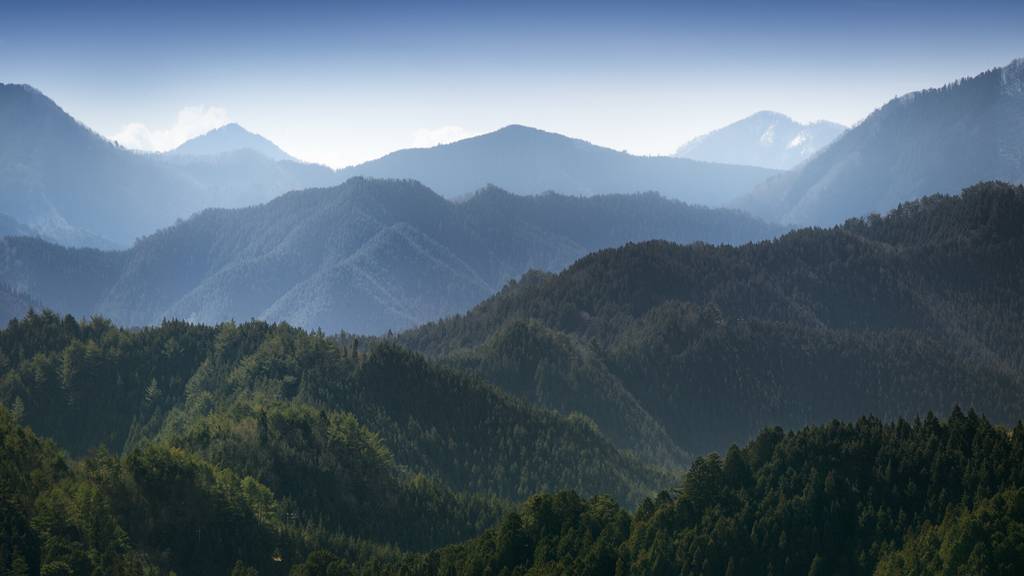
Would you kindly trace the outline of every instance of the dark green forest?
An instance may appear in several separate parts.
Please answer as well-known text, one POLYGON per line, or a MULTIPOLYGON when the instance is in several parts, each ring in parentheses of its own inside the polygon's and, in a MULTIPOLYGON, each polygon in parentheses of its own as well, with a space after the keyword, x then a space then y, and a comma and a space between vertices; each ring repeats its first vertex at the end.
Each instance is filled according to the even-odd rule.
POLYGON ((399 341, 455 367, 472 371, 515 395, 563 413, 577 412, 590 416, 617 446, 657 458, 686 463, 685 455, 725 450, 732 443, 745 443, 767 426, 796 427, 871 414, 887 419, 948 412, 956 405, 975 409, 996 422, 1012 425, 1024 412, 1024 187, 983 182, 954 197, 936 196, 906 204, 884 217, 857 218, 833 229, 802 229, 775 240, 736 247, 648 242, 593 253, 559 274, 530 273, 470 312, 400 334, 399 341))
MULTIPOLYGON (((55 445, 18 425, 12 412, 0 407, 0 435, 5 457, 0 463, 0 566, 6 574, 155 574, 159 573, 336 575, 357 574, 831 574, 1018 574, 1024 558, 1024 424, 1011 429, 996 427, 978 415, 955 410, 946 422, 933 417, 887 424, 873 418, 785 432, 778 428, 765 430, 747 446, 697 458, 682 481, 644 500, 632 513, 608 496, 581 497, 573 491, 534 495, 506 514, 478 537, 423 554, 348 536, 302 514, 297 502, 252 477, 214 463, 190 451, 162 442, 147 443, 119 457, 100 450, 81 460, 69 460, 55 445)), ((390 513, 397 529, 435 531, 437 527, 415 525, 450 517, 454 509, 471 510, 474 504, 448 500, 440 509, 425 509, 424 491, 390 510, 376 506, 356 516, 371 531, 390 513)), ((364 431, 348 429, 350 450, 375 450, 364 431)), ((355 424, 333 421, 324 426, 333 431, 355 424)), ((256 436, 273 433, 258 422, 256 436)), ((370 486, 383 493, 394 487, 370 486)))
POLYGON ((1019 574, 1024 566, 1024 266, 1024 188, 988 182, 954 197, 931 197, 829 230, 800 230, 773 241, 735 247, 648 242, 594 253, 559 274, 530 273, 469 313, 385 339, 327 334, 259 321, 207 325, 172 320, 147 328, 123 328, 103 319, 29 311, 0 331, 0 575, 119 574, 331 575, 782 574, 1019 574))

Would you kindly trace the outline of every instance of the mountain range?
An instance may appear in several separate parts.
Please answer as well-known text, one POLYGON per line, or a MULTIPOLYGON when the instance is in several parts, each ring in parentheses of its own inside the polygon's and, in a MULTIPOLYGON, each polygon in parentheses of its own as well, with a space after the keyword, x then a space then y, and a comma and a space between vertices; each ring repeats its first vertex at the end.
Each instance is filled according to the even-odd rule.
POLYGON ((1024 411, 1024 312, 1024 187, 986 182, 953 197, 935 196, 908 203, 881 219, 853 219, 836 229, 800 229, 772 241, 741 246, 679 245, 659 240, 591 253, 557 275, 531 274, 466 313, 400 334, 399 342, 476 373, 518 396, 562 412, 586 414, 618 445, 662 462, 675 456, 720 451, 754 437, 764 426, 796 427, 871 414, 888 419, 948 411, 955 405, 975 408, 997 423, 1014 423, 1024 411))
MULTIPOLYGON (((390 338, 335 336, 257 321, 208 326, 173 320, 142 329, 119 328, 101 316, 82 321, 48 311, 27 314, 0 329, 0 513, 4 546, 0 566, 13 573, 305 575, 330 574, 714 574, 759 573, 900 575, 918 573, 1017 574, 1024 545, 1024 424, 1024 306, 1024 187, 989 181, 954 196, 933 196, 903 205, 883 218, 853 219, 836 228, 796 230, 776 240, 740 246, 647 242, 594 252, 558 275, 532 272, 469 313, 390 338)), ((344 186, 382 196, 381 182, 354 179, 344 186)), ((109 254, 91 249, 97 267, 109 254)))
POLYGON ((402 329, 463 311, 498 291, 505 283, 531 269, 557 271, 593 250, 659 237, 681 242, 740 243, 772 237, 783 230, 733 211, 694 207, 650 193, 582 198, 550 194, 521 198, 491 186, 460 202, 448 201, 415 181, 352 179, 341 186, 292 192, 263 205, 240 209, 211 209, 141 240, 126 252, 63 248, 35 238, 10 238, 0 241, 0 278, 49 307, 81 316, 100 314, 126 326, 149 325, 171 317, 206 323, 249 318, 287 321, 297 326, 373 334, 402 329))
POLYGON ((288 190, 340 182, 333 171, 325 167, 286 161, 275 161, 259 153, 244 150, 213 157, 143 154, 126 150, 81 125, 43 94, 26 85, 0 85, 0 210, 43 237, 69 246, 127 247, 136 239, 207 207, 238 207, 262 202, 288 190))
POLYGON ((792 171, 771 178, 734 205, 763 218, 798 225, 831 225, 852 217, 885 212, 905 201, 936 193, 951 194, 980 180, 1024 181, 1024 58, 941 88, 915 92, 893 99, 836 139, 829 147, 792 171))
POLYGON ((387 178, 409 178, 417 180, 447 198, 463 197, 486 185, 495 185, 518 195, 534 195, 550 191, 561 194, 586 196, 655 191, 668 198, 713 207, 722 206, 749 192, 756 185, 776 172, 762 168, 708 163, 673 157, 642 157, 594 145, 584 141, 520 125, 511 125, 491 133, 429 148, 401 150, 375 160, 341 170, 342 175, 387 178))
POLYGON ((597 195, 653 191, 692 203, 719 207, 743 195, 775 172, 760 168, 720 165, 666 157, 638 157, 523 126, 509 126, 493 133, 434 148, 402 150, 373 161, 339 171, 297 161, 268 140, 232 123, 193 139, 164 154, 131 152, 87 129, 40 92, 26 85, 0 85, 0 211, 40 237, 65 245, 103 248, 128 247, 137 239, 209 207, 243 207, 265 202, 289 190, 335 185, 355 176, 418 179, 448 198, 464 197, 491 183, 523 195, 554 191, 567 195, 597 195))
POLYGON ((820 150, 826 147, 847 128, 839 124, 825 121, 802 124, 781 113, 769 111, 761 111, 729 125, 694 139, 679 148, 675 156, 702 161, 765 167, 780 170, 788 170, 813 156, 820 150))

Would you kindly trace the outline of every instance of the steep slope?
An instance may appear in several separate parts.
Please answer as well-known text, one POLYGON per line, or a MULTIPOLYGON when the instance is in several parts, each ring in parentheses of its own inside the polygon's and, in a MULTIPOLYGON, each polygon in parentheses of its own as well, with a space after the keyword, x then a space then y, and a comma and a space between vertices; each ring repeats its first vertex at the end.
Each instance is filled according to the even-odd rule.
POLYGON ((274 161, 287 160, 295 160, 271 141, 257 134, 250 132, 236 123, 230 123, 210 131, 187 141, 165 154, 180 156, 214 156, 241 150, 250 150, 258 153, 274 161))
POLYGON ((243 206, 265 201, 288 190, 341 182, 334 172, 327 168, 289 162, 277 162, 256 153, 233 153, 227 158, 195 158, 133 153, 122 148, 81 125, 43 94, 26 85, 0 85, 0 213, 5 213, 33 229, 40 236, 69 246, 128 247, 134 240, 204 208, 243 206))
POLYGON ((838 138, 823 152, 793 172, 776 176, 734 205, 769 220, 802 225, 833 225, 848 218, 889 211, 901 202, 936 193, 951 193, 980 180, 1001 180, 1017 183, 1024 181, 1024 59, 941 88, 912 93, 893 100, 838 138))
POLYGON ((562 194, 587 196, 655 191, 669 198, 710 206, 721 206, 748 192, 775 172, 769 169, 712 164, 671 157, 640 157, 594 145, 584 141, 523 126, 512 125, 488 134, 426 149, 407 149, 340 171, 344 176, 356 176, 416 179, 448 199, 462 197, 491 183, 518 195, 531 195, 552 191, 562 194))
POLYGON ((997 422, 1013 422, 1024 409, 1024 256, 1024 188, 989 182, 972 188, 957 197, 930 197, 903 207, 886 217, 853 222, 830 230, 799 230, 774 241, 740 247, 646 243, 591 254, 556 276, 529 275, 467 314, 424 326, 399 336, 404 344, 474 369, 511 392, 555 409, 580 411, 596 420, 609 437, 624 442, 636 433, 607 415, 641 409, 659 426, 645 426, 648 433, 663 429, 679 449, 692 453, 718 449, 748 438, 767 425, 795 426, 869 414, 892 418, 948 409, 955 403, 974 407, 997 422), (498 346, 492 338, 518 323, 533 326, 538 338, 565 340, 562 349, 532 345, 498 346), (612 383, 629 394, 616 397, 606 392, 612 383), (609 376, 579 378, 583 366, 590 373, 609 376))
POLYGON ((847 128, 842 125, 826 121, 801 124, 780 113, 768 111, 761 111, 722 128, 696 138, 677 149, 676 156, 701 161, 756 166, 781 170, 789 170, 826 147, 847 128))
POLYGON ((209 210, 140 241, 128 252, 106 252, 61 249, 37 240, 11 238, 0 242, 0 278, 60 311, 81 315, 100 313, 126 325, 148 325, 169 317, 208 322, 258 317, 333 331, 377 333, 400 329, 466 310, 499 290, 507 281, 531 269, 557 271, 590 251, 637 240, 664 238, 682 242, 742 242, 774 236, 780 230, 736 212, 692 207, 651 194, 573 199, 552 194, 522 198, 488 188, 463 203, 449 202, 416 182, 353 179, 339 187, 290 193, 267 204, 240 210, 209 210))

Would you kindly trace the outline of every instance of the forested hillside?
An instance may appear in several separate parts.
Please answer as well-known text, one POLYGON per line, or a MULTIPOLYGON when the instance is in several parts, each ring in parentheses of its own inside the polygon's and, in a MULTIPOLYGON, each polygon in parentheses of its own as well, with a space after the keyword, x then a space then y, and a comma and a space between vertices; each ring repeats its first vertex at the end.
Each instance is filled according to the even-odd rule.
POLYGON ((587 413, 619 445, 650 454, 702 453, 747 440, 767 425, 793 428, 834 418, 853 419, 868 414, 889 418, 947 411, 955 404, 973 407, 996 422, 1013 423, 1024 411, 1024 305, 1024 188, 989 182, 972 187, 957 197, 931 197, 903 206, 886 217, 852 221, 831 230, 810 229, 793 232, 777 240, 738 247, 648 242, 592 254, 558 275, 529 274, 470 312, 400 335, 402 343, 478 373, 516 395, 564 412, 587 413))
POLYGON ((1024 427, 999 428, 973 413, 955 410, 945 423, 934 417, 886 424, 871 418, 785 433, 778 427, 766 430, 747 446, 696 459, 684 480, 645 500, 632 513, 604 495, 586 498, 571 492, 535 495, 474 539, 418 555, 333 533, 361 524, 370 533, 381 530, 406 538, 439 537, 452 522, 490 519, 501 507, 476 498, 446 499, 423 480, 403 483, 372 435, 345 416, 308 416, 322 421, 314 433, 299 426, 304 408, 259 411, 254 427, 237 413, 219 425, 225 435, 252 438, 248 450, 235 453, 252 463, 214 464, 205 456, 161 442, 145 444, 119 457, 100 452, 78 462, 64 457, 52 443, 17 425, 17 415, 0 406, 0 512, 0 569, 12 574, 163 574, 167 573, 320 575, 327 574, 585 574, 589 575, 736 574, 921 575, 943 573, 1018 574, 1024 549, 1024 427), (256 448, 263 443, 279 446, 303 436, 331 447, 332 458, 312 468, 298 451, 278 469, 291 481, 312 482, 319 490, 305 490, 295 501, 274 490, 275 474, 267 474, 269 485, 248 473, 267 454, 266 468, 284 455, 276 448, 256 448), (369 507, 352 516, 352 505, 369 507))
MULTIPOLYGON (((927 197, 879 218, 855 219, 831 230, 809 229, 742 246, 648 242, 595 252, 560 273, 530 272, 470 312, 396 336, 361 338, 256 321, 208 326, 173 320, 142 329, 124 329, 101 317, 81 320, 47 311, 26 313, 0 332, 0 573, 27 574, 539 574, 851 574, 1018 573, 1024 551, 1024 332, 1024 187, 983 182, 954 197, 927 197)), ((428 214, 441 234, 462 217, 495 224, 494 234, 513 236, 523 221, 541 230, 554 203, 585 202, 553 195, 521 200, 494 189, 455 206, 407 182, 384 188, 356 179, 348 197, 391 191, 366 205, 428 214)), ((9 269, 46 263, 47 286, 76 285, 66 303, 83 302, 107 289, 95 271, 138 267, 131 254, 56 248, 37 238, 5 240, 9 269)), ((212 225, 181 236, 223 251, 247 238, 212 225)), ((586 199, 603 207, 595 215, 622 212, 636 197, 586 199)), ((286 196, 315 210, 336 189, 286 196)), ((234 212, 212 212, 205 217, 228 223, 234 212)), ((641 196, 653 212, 664 200, 641 196)))
POLYGON ((786 433, 776 428, 766 430, 744 448, 731 447, 724 457, 714 454, 696 460, 682 484, 643 503, 632 516, 607 498, 584 499, 570 493, 536 496, 479 538, 408 562, 404 573, 430 575, 450 574, 727 575, 750 574, 849 575, 1018 574, 1024 559, 1024 425, 1009 430, 995 427, 981 417, 955 410, 945 423, 930 415, 923 419, 885 424, 869 417, 847 425, 838 423, 786 433))
POLYGON ((258 318, 315 329, 375 334, 402 329, 466 310, 499 290, 503 284, 531 269, 558 271, 590 251, 633 241, 660 238, 681 242, 739 243, 775 236, 782 230, 733 211, 693 207, 650 194, 577 198, 552 194, 521 198, 490 186, 462 202, 448 201, 416 182, 354 178, 339 187, 292 192, 264 205, 238 210, 208 210, 140 241, 131 250, 120 252, 66 249, 37 239, 11 238, 0 240, 0 279, 56 311, 82 316, 100 314, 126 326, 153 325, 169 317, 207 323, 258 318))
POLYGON ((356 340, 342 346, 317 333, 257 322, 206 327, 173 322, 138 331, 122 330, 99 318, 83 323, 47 312, 16 320, 0 333, 0 400, 19 414, 23 422, 76 455, 103 445, 120 452, 158 438, 251 474, 266 483, 282 482, 283 489, 300 490, 300 486, 279 477, 303 459, 325 466, 335 441, 365 427, 374 440, 355 452, 376 458, 385 452, 400 466, 461 491, 489 494, 505 499, 521 499, 537 491, 568 488, 592 494, 609 493, 625 503, 635 502, 673 476, 612 447, 590 420, 579 416, 566 418, 516 400, 475 379, 432 364, 415 354, 386 343, 361 351, 356 340), (267 440, 281 437, 280 445, 267 440))

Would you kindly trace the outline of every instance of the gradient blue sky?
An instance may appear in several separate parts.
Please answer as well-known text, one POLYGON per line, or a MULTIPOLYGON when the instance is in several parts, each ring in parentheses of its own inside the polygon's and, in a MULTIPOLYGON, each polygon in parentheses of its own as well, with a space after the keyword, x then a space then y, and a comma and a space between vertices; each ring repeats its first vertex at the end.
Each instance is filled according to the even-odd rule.
POLYGON ((74 116, 105 136, 129 139, 141 146, 164 148, 229 119, 264 135, 297 157, 338 167, 370 159, 396 149, 490 131, 511 123, 527 124, 639 154, 668 154, 688 139, 762 109, 778 110, 802 121, 826 119, 852 125, 893 96, 975 74, 1024 55, 1024 2, 874 1, 832 2, 373 2, 153 2, 0 0, 0 82, 29 83, 43 91, 74 116))

